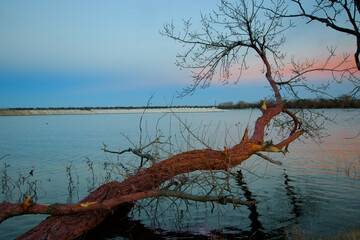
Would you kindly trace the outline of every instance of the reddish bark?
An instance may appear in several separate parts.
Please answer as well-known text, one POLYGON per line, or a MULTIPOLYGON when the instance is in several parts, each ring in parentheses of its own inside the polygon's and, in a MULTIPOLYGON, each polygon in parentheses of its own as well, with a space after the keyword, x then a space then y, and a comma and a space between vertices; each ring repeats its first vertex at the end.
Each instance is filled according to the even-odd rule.
MULTIPOLYGON (((21 204, 12 204, 4 202, 0 205, 0 221, 7 218, 1 215, 9 214, 6 217, 27 213, 45 213, 53 215, 49 217, 33 229, 19 237, 18 239, 73 239, 82 235, 95 227, 103 221, 108 216, 123 207, 124 211, 129 210, 129 205, 142 198, 154 196, 157 188, 162 184, 178 175, 199 170, 222 170, 234 167, 240 164, 254 154, 260 151, 269 151, 269 146, 264 141, 264 129, 274 116, 284 111, 283 104, 276 104, 275 106, 266 109, 262 109, 263 115, 259 117, 256 123, 253 135, 249 139, 247 129, 240 143, 231 148, 220 151, 209 149, 197 150, 181 153, 152 166, 128 178, 122 182, 111 182, 100 187, 77 204, 54 204, 49 206, 36 204, 29 200, 21 204)), ((280 143, 271 147, 280 148, 284 147, 297 138, 302 132, 297 130, 292 132, 289 137, 280 143)))

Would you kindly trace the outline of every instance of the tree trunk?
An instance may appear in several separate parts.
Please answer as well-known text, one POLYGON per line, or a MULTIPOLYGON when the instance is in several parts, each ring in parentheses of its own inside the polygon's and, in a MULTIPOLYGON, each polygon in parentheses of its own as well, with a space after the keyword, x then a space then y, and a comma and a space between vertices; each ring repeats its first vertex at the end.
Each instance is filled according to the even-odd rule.
MULTIPOLYGON (((209 149, 197 150, 182 153, 169 158, 150 167, 128 178, 122 182, 112 182, 101 186, 85 198, 78 204, 57 204, 46 206, 44 212, 54 215, 47 218, 36 227, 28 232, 20 236, 18 239, 48 239, 65 240, 77 238, 95 227, 105 220, 105 218, 117 211, 118 212, 128 213, 135 201, 143 198, 155 196, 157 191, 162 184, 180 174, 188 173, 199 170, 223 170, 231 168, 240 164, 252 155, 261 151, 277 151, 284 147, 301 135, 302 131, 293 131, 288 138, 276 145, 269 145, 269 143, 264 143, 264 128, 269 123, 272 118, 284 110, 283 104, 277 104, 270 108, 261 109, 264 114, 257 120, 253 135, 249 139, 247 128, 241 142, 229 149, 226 148, 222 151, 209 149), (91 210, 93 206, 95 210, 91 210)), ((24 208, 24 204, 17 208, 17 212, 21 208, 29 213, 36 213, 39 206, 32 204, 24 208)), ((6 209, 6 206, 3 202, 1 210, 4 213, 6 209)))
MULTIPOLYGON (((192 172, 200 170, 204 171, 209 170, 224 170, 232 168, 240 164, 247 159, 253 154, 257 154, 264 157, 258 151, 267 151, 278 152, 302 134, 301 130, 294 128, 291 132, 288 138, 275 145, 270 142, 264 142, 264 129, 268 125, 272 118, 282 112, 290 115, 289 111, 285 109, 283 104, 279 101, 275 106, 269 107, 264 103, 261 109, 263 115, 257 119, 255 126, 253 135, 249 138, 247 128, 240 143, 227 150, 225 146, 223 151, 209 149, 195 150, 178 154, 156 164, 128 178, 122 182, 112 182, 101 186, 77 204, 59 204, 45 205, 35 204, 31 199, 26 199, 23 203, 15 204, 4 202, 0 204, 0 222, 12 216, 27 214, 48 214, 53 215, 46 219, 33 229, 17 238, 20 239, 54 239, 59 240, 64 239, 74 239, 84 234, 97 226, 109 216, 115 212, 120 212, 127 214, 137 200, 160 195, 162 184, 178 175, 192 172)), ((296 127, 298 125, 296 119, 293 120, 296 127)), ((224 201, 229 203, 229 199, 219 199, 224 201)), ((197 196, 192 199, 197 201, 197 196)), ((268 156, 263 158, 268 160, 268 156)), ((212 197, 210 201, 214 201, 212 197)))
MULTIPOLYGON (((245 151, 244 154, 233 154, 235 150, 229 150, 229 154, 233 156, 235 161, 230 161, 226 154, 222 152, 208 149, 197 150, 180 154, 159 163, 129 178, 122 182, 111 182, 100 187, 80 202, 102 202, 108 200, 115 199, 124 196, 130 196, 133 194, 141 192, 153 191, 163 183, 177 175, 182 173, 186 173, 198 170, 219 170, 234 166, 235 163, 239 163, 247 159, 250 155, 250 149, 245 151)), ((129 202, 111 209, 101 209, 61 216, 51 216, 45 220, 32 230, 22 235, 17 239, 54 239, 58 240, 63 239, 73 239, 80 236, 100 224, 108 216, 116 211, 129 211, 129 202)))

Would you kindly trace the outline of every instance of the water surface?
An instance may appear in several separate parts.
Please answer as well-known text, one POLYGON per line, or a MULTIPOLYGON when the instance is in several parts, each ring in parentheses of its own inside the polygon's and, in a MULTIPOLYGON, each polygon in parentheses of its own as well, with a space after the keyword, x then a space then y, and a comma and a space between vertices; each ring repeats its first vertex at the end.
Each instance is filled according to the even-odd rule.
MULTIPOLYGON (((165 211, 155 219, 145 215, 134 215, 124 223, 116 219, 112 221, 116 229, 130 227, 125 231, 103 228, 93 234, 99 239, 123 239, 134 238, 135 230, 156 237, 188 239, 201 236, 222 235, 232 239, 247 239, 255 233, 258 239, 282 239, 289 235, 295 228, 303 232, 326 236, 337 234, 360 226, 360 170, 359 137, 360 125, 359 110, 325 110, 326 116, 335 117, 335 122, 326 122, 327 135, 319 145, 310 140, 304 142, 298 141, 291 145, 287 155, 273 154, 272 157, 283 162, 283 166, 272 165, 257 157, 252 157, 240 167, 251 170, 252 174, 243 170, 239 187, 243 199, 260 201, 254 208, 223 206, 212 209, 211 205, 196 204, 196 208, 179 204, 176 219, 173 211, 165 211)), ((125 164, 134 160, 129 153, 120 159, 101 151, 105 143, 110 150, 123 150, 139 144, 141 114, 113 114, 107 115, 32 116, 0 117, 0 157, 5 156, 0 161, 2 184, 0 199, 15 202, 29 189, 30 183, 37 193, 37 203, 78 202, 102 181, 123 179, 114 169, 111 177, 105 174, 109 171, 107 163, 121 161, 125 164), (73 182, 69 185, 69 172, 73 182), (89 166, 91 162, 95 177, 89 166)), ((176 114, 199 136, 214 148, 230 146, 239 141, 246 126, 252 126, 260 111, 256 110, 236 110, 227 112, 209 113, 190 113, 176 114)), ((172 135, 172 146, 167 150, 176 152, 177 147, 185 151, 193 147, 204 148, 203 144, 193 140, 192 144, 186 141, 189 135, 179 123, 176 116, 159 114, 145 114, 142 119, 142 144, 159 134, 165 136, 172 135)), ((0 239, 12 239, 35 226, 46 217, 41 215, 13 217, 0 224, 0 239)), ((169 206, 165 199, 159 206, 169 206)))

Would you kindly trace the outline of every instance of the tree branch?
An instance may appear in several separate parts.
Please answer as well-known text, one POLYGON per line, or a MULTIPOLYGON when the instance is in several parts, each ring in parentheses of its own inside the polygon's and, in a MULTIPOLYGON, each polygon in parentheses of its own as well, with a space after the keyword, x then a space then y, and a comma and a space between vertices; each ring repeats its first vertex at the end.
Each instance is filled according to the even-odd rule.
POLYGON ((195 195, 180 191, 168 190, 155 190, 153 191, 148 191, 132 193, 121 197, 105 200, 102 202, 95 201, 91 202, 84 202, 73 204, 64 204, 56 203, 48 205, 39 204, 32 201, 32 196, 25 196, 24 202, 15 204, 4 201, 0 204, 0 223, 9 218, 22 215, 37 214, 44 214, 56 216, 64 215, 87 212, 102 209, 106 209, 110 210, 115 208, 115 207, 125 203, 134 203, 138 200, 146 198, 159 196, 170 197, 174 197, 201 202, 217 202, 222 204, 226 204, 230 203, 236 205, 242 205, 251 206, 259 202, 256 201, 244 201, 226 196, 203 196, 195 195))
POLYGON ((282 162, 274 160, 267 156, 260 153, 257 153, 255 154, 268 161, 269 161, 269 162, 279 166, 282 166, 282 162))
POLYGON ((0 223, 8 218, 28 214, 37 214, 60 215, 65 215, 86 212, 102 209, 110 210, 119 205, 125 203, 133 203, 141 199, 150 197, 155 196, 155 191, 146 191, 140 192, 133 193, 123 196, 102 201, 82 202, 74 204, 64 204, 56 203, 48 205, 34 203, 31 196, 25 196, 24 202, 15 204, 4 201, 0 204, 0 223))
POLYGON ((258 203, 257 201, 242 201, 242 200, 227 196, 202 196, 190 194, 185 192, 168 190, 162 190, 157 193, 158 196, 175 197, 179 198, 184 199, 201 202, 217 202, 221 204, 226 204, 228 203, 236 205, 242 205, 251 206, 258 203))

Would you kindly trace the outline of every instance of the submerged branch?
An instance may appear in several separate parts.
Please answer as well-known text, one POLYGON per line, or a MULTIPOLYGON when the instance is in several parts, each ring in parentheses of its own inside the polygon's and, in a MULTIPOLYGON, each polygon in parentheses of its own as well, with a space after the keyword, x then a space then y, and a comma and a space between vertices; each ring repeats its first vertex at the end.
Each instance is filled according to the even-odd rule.
POLYGON ((159 196, 180 198, 200 202, 217 202, 221 204, 228 204, 252 206, 258 202, 254 201, 242 201, 242 200, 227 196, 202 196, 191 194, 185 192, 172 190, 155 190, 153 191, 146 191, 133 193, 116 198, 109 199, 102 202, 95 201, 91 202, 84 202, 73 204, 64 204, 56 203, 48 205, 36 203, 32 201, 32 196, 25 196, 25 199, 23 203, 11 203, 4 201, 0 204, 0 223, 9 218, 22 215, 35 214, 44 214, 56 216, 80 213, 104 209, 110 210, 124 203, 130 203, 132 204, 141 199, 159 196))
POLYGON ((138 200, 154 196, 154 191, 145 191, 143 192, 132 193, 118 198, 116 198, 105 200, 102 202, 97 201, 87 202, 82 202, 74 204, 64 204, 56 203, 48 205, 43 204, 39 204, 32 201, 32 197, 30 196, 23 201, 25 202, 16 204, 3 201, 0 205, 0 223, 5 220, 12 217, 17 216, 29 214, 36 214, 59 215, 63 215, 79 213, 87 212, 101 209, 105 209, 109 210, 121 204, 126 203, 133 203, 138 200))
POLYGON ((251 206, 258 203, 257 201, 242 201, 242 200, 227 196, 202 196, 191 194, 185 192, 169 190, 162 190, 157 193, 157 195, 161 196, 174 197, 195 201, 202 202, 209 202, 209 201, 213 202, 217 202, 221 204, 226 204, 228 203, 236 205, 242 205, 251 206))

